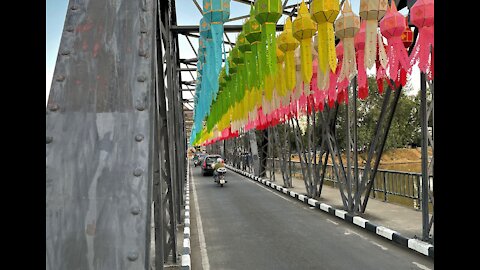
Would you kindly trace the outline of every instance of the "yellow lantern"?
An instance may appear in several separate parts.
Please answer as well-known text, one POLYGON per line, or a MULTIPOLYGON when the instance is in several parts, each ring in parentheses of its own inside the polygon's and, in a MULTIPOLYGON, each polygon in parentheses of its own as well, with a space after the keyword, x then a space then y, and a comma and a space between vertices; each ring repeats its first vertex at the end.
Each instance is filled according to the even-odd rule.
POLYGON ((302 78, 304 83, 309 84, 312 76, 312 63, 311 44, 311 40, 316 31, 316 27, 315 23, 312 19, 307 7, 303 0, 300 5, 297 18, 293 22, 293 34, 296 39, 300 41, 301 57, 301 64, 302 78))
POLYGON ((312 18, 317 24, 317 29, 318 31, 316 41, 318 44, 316 48, 318 53, 318 59, 317 84, 320 89, 328 88, 329 68, 332 72, 336 72, 337 63, 334 29, 333 24, 339 13, 339 0, 312 0, 310 8, 310 13, 312 14, 312 18))
POLYGON ((290 18, 288 17, 285 22, 283 32, 279 35, 278 40, 278 45, 279 49, 285 53, 285 76, 286 86, 287 92, 291 92, 294 88, 296 79, 295 72, 295 57, 294 53, 295 49, 299 46, 299 42, 294 38, 292 30, 292 23, 290 18))
POLYGON ((359 63, 364 65, 366 69, 371 68, 375 64, 377 51, 377 35, 378 21, 383 18, 386 12, 388 5, 388 0, 360 0, 360 10, 359 14, 362 19, 366 21, 366 29, 365 46, 365 50, 364 63, 359 63))

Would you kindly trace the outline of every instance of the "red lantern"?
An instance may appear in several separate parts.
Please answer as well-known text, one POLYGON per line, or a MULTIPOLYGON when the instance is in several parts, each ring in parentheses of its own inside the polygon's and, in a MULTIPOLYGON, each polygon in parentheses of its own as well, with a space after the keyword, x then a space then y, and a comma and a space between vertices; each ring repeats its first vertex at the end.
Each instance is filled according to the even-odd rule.
POLYGON ((418 0, 410 9, 410 22, 419 29, 417 41, 410 56, 410 65, 413 65, 418 62, 419 67, 421 71, 428 74, 430 80, 433 76, 433 61, 434 39, 434 0, 418 0), (431 60, 430 57, 430 51, 431 53, 431 60))
POLYGON ((360 29, 355 38, 356 59, 358 72, 357 76, 358 84, 358 97, 361 99, 365 99, 368 95, 368 83, 366 71, 364 63, 365 48, 366 32, 366 23, 365 19, 360 25, 360 29))
MULTIPOLYGON (((405 71, 409 70, 410 68, 408 55, 401 38, 402 34, 405 29, 405 23, 406 19, 402 14, 397 11, 394 0, 391 6, 384 17, 380 23, 380 29, 383 36, 387 39, 388 43, 389 50, 388 57, 389 75, 392 80, 397 80, 399 70, 404 70, 402 74, 403 77, 406 77, 405 71)), ((401 79, 403 86, 406 79, 401 79)))

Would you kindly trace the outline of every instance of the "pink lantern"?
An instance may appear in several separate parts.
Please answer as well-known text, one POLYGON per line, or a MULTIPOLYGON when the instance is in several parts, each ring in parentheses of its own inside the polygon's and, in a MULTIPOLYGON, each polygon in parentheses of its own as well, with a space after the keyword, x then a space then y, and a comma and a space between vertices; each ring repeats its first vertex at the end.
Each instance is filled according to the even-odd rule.
POLYGON ((419 67, 421 71, 428 74, 429 79, 433 79, 433 63, 434 41, 434 0, 419 0, 410 8, 410 22, 419 29, 418 37, 416 43, 410 56, 410 65, 413 66, 418 62, 419 67), (430 57, 430 47, 431 49, 431 60, 430 57))
POLYGON ((366 31, 365 33, 366 25, 367 21, 362 21, 360 27, 359 31, 355 37, 355 41, 356 57, 358 73, 357 77, 358 85, 358 97, 361 99, 365 99, 368 95, 368 83, 365 65, 364 64, 365 47, 366 31))
POLYGON ((343 42, 339 42, 336 47, 336 53, 338 60, 338 65, 335 74, 333 74, 334 78, 329 80, 338 82, 336 85, 331 83, 328 92, 328 104, 331 109, 337 100, 339 104, 344 101, 348 103, 347 87, 348 89, 349 82, 348 78, 340 78, 340 71, 342 68, 344 60, 344 49, 343 42))
MULTIPOLYGON (((386 69, 388 64, 388 59, 385 51, 389 48, 387 47, 386 49, 383 39, 382 35, 378 32, 377 35, 378 39, 377 46, 377 51, 378 57, 376 60, 376 79, 379 93, 382 94, 383 90, 383 82, 386 81, 390 85, 390 81, 386 73, 386 69)), ((394 88, 392 87, 392 89, 396 89, 394 88)))
MULTIPOLYGON (((392 6, 388 9, 387 13, 384 17, 380 22, 380 27, 382 35, 387 39, 388 43, 389 50, 388 57, 389 75, 392 80, 396 80, 398 76, 398 72, 401 68, 405 71, 401 75, 406 76, 404 73, 410 68, 408 55, 402 40, 402 35, 405 29, 405 18, 402 14, 398 12, 394 1, 392 1, 392 6)), ((402 80, 402 86, 406 83, 402 80)))

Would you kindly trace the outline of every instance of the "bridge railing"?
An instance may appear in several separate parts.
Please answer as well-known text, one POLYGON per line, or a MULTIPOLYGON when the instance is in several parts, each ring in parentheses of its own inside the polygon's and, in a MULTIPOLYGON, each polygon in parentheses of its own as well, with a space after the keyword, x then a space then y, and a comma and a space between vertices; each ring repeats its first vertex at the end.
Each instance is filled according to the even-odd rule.
MULTIPOLYGON (((393 170, 378 169, 374 181, 370 195, 370 197, 385 201, 393 202, 412 207, 418 210, 421 210, 421 197, 422 177, 421 173, 397 171, 393 170)), ((338 179, 336 178, 332 164, 327 164, 324 181, 326 185, 336 188, 338 187, 338 179)), ((291 161, 291 173, 292 177, 302 178, 302 174, 300 162, 296 161, 291 161)), ((277 158, 274 165, 272 163, 272 159, 269 157, 269 168, 271 169, 273 165, 276 172, 280 172, 280 162, 277 158)), ((364 171, 364 167, 358 167, 359 179, 362 179, 364 171)), ((430 191, 433 191, 433 176, 431 176, 429 180, 429 187, 430 191)), ((353 176, 353 168, 352 166, 351 171, 353 176)), ((428 203, 432 203, 430 199, 428 203)))

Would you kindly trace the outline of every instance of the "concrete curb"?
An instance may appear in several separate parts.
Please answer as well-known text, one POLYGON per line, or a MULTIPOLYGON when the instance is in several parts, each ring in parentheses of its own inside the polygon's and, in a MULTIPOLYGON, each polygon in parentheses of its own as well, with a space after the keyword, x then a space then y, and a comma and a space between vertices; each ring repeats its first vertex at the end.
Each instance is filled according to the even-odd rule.
POLYGON ((232 167, 226 164, 227 168, 242 175, 265 185, 280 192, 297 199, 302 202, 325 212, 331 215, 349 222, 394 242, 402 246, 406 247, 429 257, 434 258, 434 246, 428 243, 418 240, 419 239, 408 238, 395 231, 385 227, 377 225, 359 216, 352 215, 343 210, 336 209, 327 204, 318 202, 319 201, 301 194, 291 191, 279 185, 277 185, 267 180, 244 171, 232 167))
POLYGON ((185 203, 184 220, 184 224, 185 224, 183 233, 184 237, 183 244, 183 253, 181 257, 181 270, 191 270, 191 260, 190 256, 191 252, 190 243, 190 198, 189 190, 190 184, 190 169, 187 165, 187 180, 185 186, 185 203))

